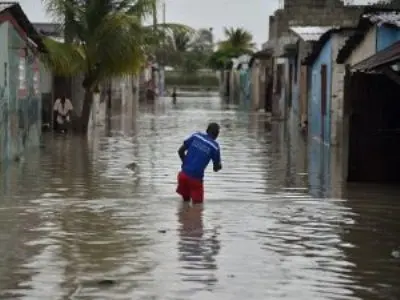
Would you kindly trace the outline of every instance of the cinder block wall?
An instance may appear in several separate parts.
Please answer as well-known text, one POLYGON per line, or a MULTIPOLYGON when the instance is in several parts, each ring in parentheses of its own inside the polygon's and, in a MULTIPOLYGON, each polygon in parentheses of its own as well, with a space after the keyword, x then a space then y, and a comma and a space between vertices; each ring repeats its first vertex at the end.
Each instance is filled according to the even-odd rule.
POLYGON ((344 6, 339 0, 323 0, 319 1, 313 0, 289 0, 287 4, 285 2, 285 8, 277 10, 269 19, 270 22, 269 35, 270 40, 278 38, 283 35, 288 34, 290 26, 353 26, 357 24, 359 17, 363 10, 363 7, 359 6, 344 6))

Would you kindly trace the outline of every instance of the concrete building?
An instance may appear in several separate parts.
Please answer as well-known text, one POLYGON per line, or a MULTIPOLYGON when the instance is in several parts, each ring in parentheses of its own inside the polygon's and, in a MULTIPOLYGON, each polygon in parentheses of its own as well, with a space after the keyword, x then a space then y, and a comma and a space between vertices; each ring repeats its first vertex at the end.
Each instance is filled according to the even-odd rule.
POLYGON ((272 64, 271 59, 272 55, 271 51, 267 50, 262 50, 253 54, 249 62, 249 67, 251 70, 251 110, 256 111, 261 110, 271 114, 272 106, 272 82, 270 74, 272 64))
POLYGON ((291 83, 292 87, 291 89, 292 93, 291 97, 292 101, 291 113, 292 121, 300 127, 305 132, 307 131, 308 115, 308 67, 302 64, 302 62, 311 51, 315 43, 319 40, 321 36, 332 28, 331 26, 296 26, 288 28, 295 34, 298 39, 295 47, 291 49, 289 48, 286 52, 290 66, 290 68, 294 74, 293 74, 291 83))
POLYGON ((399 61, 400 43, 400 12, 391 10, 371 9, 360 18, 356 33, 348 39, 346 43, 337 56, 337 63, 341 64, 347 70, 343 80, 338 82, 337 89, 338 101, 343 103, 343 118, 338 126, 344 128, 338 141, 342 143, 344 160, 343 175, 348 181, 399 181, 400 177, 397 166, 400 162, 398 154, 400 150, 400 137, 397 132, 400 127, 398 115, 400 108, 398 97, 400 90, 399 61))
POLYGON ((337 144, 338 136, 337 130, 339 121, 343 117, 342 102, 336 93, 338 89, 336 85, 338 82, 343 81, 344 71, 344 66, 336 63, 336 59, 338 51, 343 45, 348 37, 355 32, 353 28, 339 28, 332 29, 323 34, 313 48, 313 51, 305 59, 303 63, 309 67, 310 79, 308 86, 309 128, 309 137, 316 140, 329 147, 333 144, 337 144))
POLYGON ((293 99, 293 94, 298 93, 298 89, 293 90, 292 81, 299 78, 298 74, 295 75, 294 70, 300 71, 299 65, 295 66, 291 64, 285 52, 290 49, 296 48, 298 39, 295 33, 290 29, 291 27, 314 26, 327 26, 336 27, 343 26, 350 27, 356 24, 363 8, 358 6, 345 6, 342 1, 336 0, 286 0, 282 8, 277 10, 269 19, 269 41, 265 45, 265 49, 273 49, 272 62, 272 70, 271 74, 273 82, 272 112, 276 119, 287 119, 290 115, 293 99))
POLYGON ((39 52, 45 50, 41 37, 29 21, 19 4, 13 3, 0 3, 0 64, 1 68, 0 77, 0 162, 15 159, 21 156, 25 150, 39 147, 41 132, 41 95, 39 86, 40 84, 40 69, 39 52))

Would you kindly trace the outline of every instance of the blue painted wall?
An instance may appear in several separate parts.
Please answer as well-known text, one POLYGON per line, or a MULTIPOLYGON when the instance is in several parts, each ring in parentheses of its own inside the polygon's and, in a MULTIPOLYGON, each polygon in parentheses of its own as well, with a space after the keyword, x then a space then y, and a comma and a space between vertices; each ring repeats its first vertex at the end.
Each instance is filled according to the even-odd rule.
POLYGON ((313 197, 326 197, 330 191, 331 185, 331 177, 330 154, 331 148, 326 147, 322 144, 317 141, 311 140, 308 145, 308 170, 309 192, 313 197))
POLYGON ((400 40, 400 29, 396 27, 378 26, 377 27, 377 44, 376 42, 377 47, 376 52, 380 51, 388 47, 394 43, 400 40))
POLYGON ((330 125, 331 92, 332 72, 332 39, 329 39, 325 44, 312 66, 310 66, 311 72, 311 77, 309 83, 309 133, 311 137, 319 139, 321 138, 322 122, 324 123, 324 138, 323 142, 329 146, 330 140, 330 134, 331 130, 330 125), (327 113, 323 119, 321 113, 321 75, 320 71, 323 64, 326 64, 327 68, 327 107, 326 109, 327 113))

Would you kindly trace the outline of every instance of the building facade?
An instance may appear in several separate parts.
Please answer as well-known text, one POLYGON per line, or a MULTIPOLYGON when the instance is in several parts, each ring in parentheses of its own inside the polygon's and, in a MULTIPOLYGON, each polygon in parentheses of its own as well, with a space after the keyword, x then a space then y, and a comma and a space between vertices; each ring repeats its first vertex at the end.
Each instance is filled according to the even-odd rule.
POLYGON ((40 82, 40 64, 38 52, 44 49, 41 39, 18 4, 0 4, 0 66, 1 70, 0 75, 0 161, 4 162, 20 157, 25 150, 37 147, 39 148, 41 132, 41 105, 40 82))

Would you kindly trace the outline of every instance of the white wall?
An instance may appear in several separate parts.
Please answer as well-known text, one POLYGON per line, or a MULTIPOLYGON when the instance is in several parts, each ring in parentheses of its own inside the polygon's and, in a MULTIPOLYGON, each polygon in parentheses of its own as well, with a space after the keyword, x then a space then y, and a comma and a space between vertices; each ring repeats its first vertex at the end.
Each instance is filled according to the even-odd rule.
POLYGON ((374 26, 367 32, 362 42, 353 50, 351 54, 346 61, 345 64, 349 64, 352 66, 376 53, 376 27, 374 26))
POLYGON ((336 63, 336 59, 339 51, 341 49, 349 36, 338 33, 333 35, 332 40, 332 67, 331 98, 331 146, 340 146, 343 133, 343 114, 344 106, 343 97, 344 87, 345 65, 336 63))
POLYGON ((48 70, 43 64, 44 63, 40 63, 40 92, 43 94, 48 94, 52 93, 53 83, 53 79, 51 71, 48 70))

